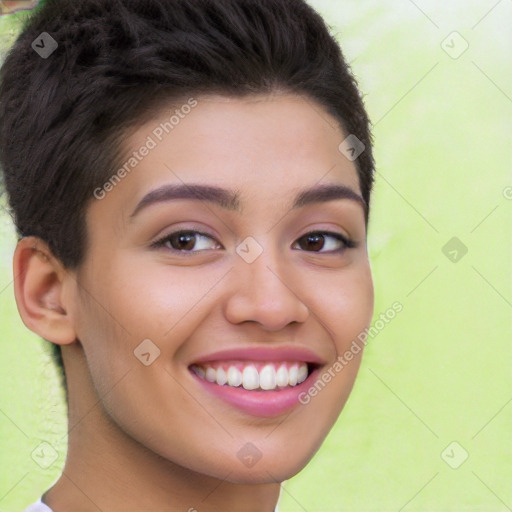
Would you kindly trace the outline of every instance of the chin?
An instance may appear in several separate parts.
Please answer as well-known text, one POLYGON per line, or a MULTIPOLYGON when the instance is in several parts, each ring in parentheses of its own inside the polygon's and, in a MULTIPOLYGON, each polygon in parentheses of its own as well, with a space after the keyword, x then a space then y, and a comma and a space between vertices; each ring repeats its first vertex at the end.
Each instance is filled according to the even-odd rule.
MULTIPOLYGON (((250 485, 279 483, 291 478, 302 471, 315 454, 317 450, 312 448, 306 453, 298 453, 298 449, 294 449, 292 453, 281 450, 269 454, 262 453, 261 458, 251 461, 247 465, 237 459, 226 456, 226 463, 220 467, 217 463, 209 475, 235 484, 250 485)), ((318 447, 322 444, 319 441, 318 447)), ((215 464, 216 460, 211 462, 215 464)), ((205 469, 203 465, 203 473, 205 469)))
POLYGON ((299 464, 292 466, 288 464, 285 466, 280 466, 272 464, 263 464, 261 460, 255 467, 241 470, 238 466, 237 468, 232 468, 232 472, 225 480, 231 483, 243 485, 255 485, 280 483, 291 478, 300 472, 304 468, 305 464, 299 464))

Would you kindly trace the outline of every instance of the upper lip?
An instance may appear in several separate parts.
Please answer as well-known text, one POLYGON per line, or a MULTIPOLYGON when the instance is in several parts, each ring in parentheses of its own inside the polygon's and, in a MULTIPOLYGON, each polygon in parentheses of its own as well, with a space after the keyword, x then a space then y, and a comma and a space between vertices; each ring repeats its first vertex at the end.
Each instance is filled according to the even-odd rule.
POLYGON ((255 361, 278 362, 290 361, 291 362, 304 362, 319 365, 325 364, 325 360, 306 347, 292 346, 283 346, 279 347, 256 347, 244 348, 238 347, 229 349, 225 349, 212 353, 206 354, 195 359, 193 364, 198 364, 216 361, 238 360, 245 361, 255 361))

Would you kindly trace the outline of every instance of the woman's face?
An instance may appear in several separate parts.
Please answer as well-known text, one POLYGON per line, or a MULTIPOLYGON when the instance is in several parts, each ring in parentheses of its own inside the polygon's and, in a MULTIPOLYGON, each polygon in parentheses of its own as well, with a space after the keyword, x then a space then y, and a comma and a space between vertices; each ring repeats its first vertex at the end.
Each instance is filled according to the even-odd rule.
POLYGON ((95 391, 109 419, 128 436, 165 459, 195 471, 235 482, 283 481, 299 471, 314 454, 339 415, 353 385, 360 362, 361 351, 340 370, 336 362, 371 321, 373 310, 373 288, 366 246, 365 219, 355 165, 340 152, 339 145, 346 137, 335 121, 319 104, 294 95, 242 98, 200 97, 162 112, 161 117, 142 126, 127 140, 126 168, 94 198, 87 212, 89 244, 86 257, 76 276, 79 283, 72 315, 76 332, 85 353, 95 391), (329 373, 315 393, 307 390, 329 373), (185 185, 211 187, 206 191, 195 192, 185 185), (326 186, 339 187, 323 195, 319 191, 326 186))

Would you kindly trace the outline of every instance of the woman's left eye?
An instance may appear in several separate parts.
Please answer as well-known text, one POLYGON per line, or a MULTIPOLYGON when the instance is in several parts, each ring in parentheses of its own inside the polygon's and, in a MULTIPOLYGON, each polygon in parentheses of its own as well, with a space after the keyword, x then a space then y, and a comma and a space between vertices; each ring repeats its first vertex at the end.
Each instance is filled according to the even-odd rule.
POLYGON ((352 240, 339 233, 324 231, 315 231, 302 236, 295 244, 300 244, 301 240, 305 242, 302 244, 313 248, 313 252, 317 252, 338 253, 342 252, 348 248, 352 248, 356 247, 356 243, 352 240), (327 249, 322 251, 321 249, 325 249, 326 247, 327 249))
MULTIPOLYGON (((210 249, 208 248, 208 240, 218 246, 223 247, 210 235, 193 230, 182 230, 167 235, 153 243, 151 247, 164 247, 176 253, 192 253, 210 249)), ((339 253, 346 249, 355 247, 356 243, 350 239, 339 233, 323 231, 315 231, 302 236, 293 244, 303 246, 313 250, 304 249, 308 252, 320 252, 339 253)))

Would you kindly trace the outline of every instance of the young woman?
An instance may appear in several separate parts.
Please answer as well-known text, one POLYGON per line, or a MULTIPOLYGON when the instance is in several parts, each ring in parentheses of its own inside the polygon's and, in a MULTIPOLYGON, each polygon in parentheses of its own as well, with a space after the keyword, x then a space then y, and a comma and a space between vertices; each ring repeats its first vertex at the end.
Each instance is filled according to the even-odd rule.
POLYGON ((69 417, 68 455, 61 476, 28 511, 81 512, 179 511, 270 512, 276 508, 282 482, 299 472, 316 452, 342 410, 357 375, 362 349, 354 350, 354 341, 369 326, 373 311, 373 287, 366 243, 373 170, 369 124, 357 87, 338 46, 321 17, 302 0, 49 0, 32 18, 3 64, 0 91, 0 160, 8 196, 20 238, 14 256, 15 296, 25 326, 55 346, 66 376, 69 417))

